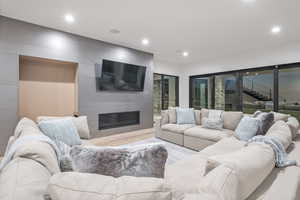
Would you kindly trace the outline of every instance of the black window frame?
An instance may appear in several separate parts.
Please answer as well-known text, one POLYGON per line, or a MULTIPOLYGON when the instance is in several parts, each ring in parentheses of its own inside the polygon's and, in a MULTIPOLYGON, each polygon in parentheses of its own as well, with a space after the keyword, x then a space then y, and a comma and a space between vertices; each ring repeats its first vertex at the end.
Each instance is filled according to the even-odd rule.
MULTIPOLYGON (((300 62, 295 62, 297 63, 291 63, 274 65, 259 67, 249 68, 237 70, 233 70, 214 73, 212 73, 197 75, 189 76, 189 107, 192 107, 192 82, 194 78, 206 78, 211 77, 215 78, 215 76, 220 75, 232 74, 237 73, 238 81, 238 87, 239 91, 238 93, 240 101, 239 106, 239 111, 243 111, 243 97, 242 93, 243 81, 243 73, 250 72, 254 72, 268 70, 272 70, 273 74, 273 110, 274 112, 278 112, 279 106, 279 98, 278 100, 279 92, 279 70, 283 69, 296 68, 300 68, 300 62)), ((215 92, 213 92, 212 98, 212 109, 214 109, 215 102, 215 98, 214 94, 215 92)), ((214 91, 214 84, 213 86, 213 91, 214 91)))

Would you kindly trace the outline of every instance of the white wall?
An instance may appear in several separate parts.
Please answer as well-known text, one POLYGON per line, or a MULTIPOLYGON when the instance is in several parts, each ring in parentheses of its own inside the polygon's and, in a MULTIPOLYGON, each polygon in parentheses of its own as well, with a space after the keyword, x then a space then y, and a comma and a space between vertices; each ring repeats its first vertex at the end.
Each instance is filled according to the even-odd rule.
POLYGON ((180 106, 182 106, 182 102, 184 99, 184 97, 182 95, 182 91, 185 90, 185 84, 181 84, 187 76, 184 74, 182 69, 183 69, 181 65, 175 64, 167 61, 159 60, 155 59, 155 56, 154 58, 154 73, 155 73, 178 76, 179 78, 179 102, 180 106))
POLYGON ((263 49, 240 53, 239 55, 229 56, 199 63, 187 66, 182 66, 181 70, 179 71, 180 75, 180 106, 187 107, 189 106, 189 75, 197 75, 211 73, 226 71, 259 67, 279 64, 283 64, 296 62, 300 62, 300 42, 292 42, 292 43, 280 46, 275 48, 269 49, 263 49))

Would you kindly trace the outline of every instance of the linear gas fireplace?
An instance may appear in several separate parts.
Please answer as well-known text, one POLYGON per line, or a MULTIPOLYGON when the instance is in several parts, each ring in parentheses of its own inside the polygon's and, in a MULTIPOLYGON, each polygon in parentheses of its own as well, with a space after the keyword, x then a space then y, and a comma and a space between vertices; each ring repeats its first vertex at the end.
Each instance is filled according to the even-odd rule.
POLYGON ((140 111, 134 111, 132 112, 127 112, 111 113, 99 114, 98 119, 99 117, 99 130, 107 129, 125 126, 134 125, 139 125, 140 123, 140 111))

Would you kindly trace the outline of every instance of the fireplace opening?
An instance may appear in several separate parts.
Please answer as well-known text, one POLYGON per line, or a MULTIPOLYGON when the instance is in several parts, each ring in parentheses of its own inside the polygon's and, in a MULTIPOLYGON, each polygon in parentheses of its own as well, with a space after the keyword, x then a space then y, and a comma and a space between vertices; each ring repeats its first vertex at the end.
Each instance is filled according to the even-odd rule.
POLYGON ((114 128, 132 125, 139 125, 140 123, 140 111, 135 111, 131 112, 127 112, 111 113, 100 114, 98 115, 99 121, 99 125, 98 129, 100 130, 114 128))

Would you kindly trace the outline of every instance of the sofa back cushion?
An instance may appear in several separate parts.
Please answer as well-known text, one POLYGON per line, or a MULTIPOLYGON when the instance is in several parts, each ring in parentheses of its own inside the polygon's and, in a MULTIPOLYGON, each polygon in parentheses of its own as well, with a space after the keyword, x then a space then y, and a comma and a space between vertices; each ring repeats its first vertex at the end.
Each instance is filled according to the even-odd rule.
POLYGON ((280 141, 285 148, 286 150, 292 142, 292 134, 290 129, 288 125, 283 121, 277 121, 268 131, 265 135, 273 137, 280 141))
POLYGON ((42 121, 58 119, 63 119, 68 118, 72 119, 73 122, 75 126, 80 137, 80 138, 85 139, 89 139, 90 137, 90 133, 88 123, 87 116, 81 116, 77 117, 69 116, 65 117, 49 116, 40 116, 36 118, 38 123, 42 121))
POLYGON ((293 117, 289 117, 287 122, 286 122, 290 129, 292 134, 292 139, 295 139, 299 133, 299 120, 298 122, 297 118, 293 117))
POLYGON ((233 130, 234 131, 237 127, 239 123, 243 117, 243 113, 241 112, 232 112, 227 111, 223 112, 223 117, 224 125, 223 125, 225 129, 233 130))
POLYGON ((195 121, 196 125, 201 125, 201 110, 194 110, 195 117, 195 121))
POLYGON ((289 117, 291 116, 288 114, 281 113, 275 112, 270 112, 274 114, 274 122, 281 120, 287 122, 289 117))
POLYGON ((199 189, 201 192, 209 194, 216 197, 215 199, 230 200, 240 200, 239 197, 239 181, 238 176, 234 169, 233 169, 225 164, 222 164, 215 168, 211 171, 205 176, 203 178, 200 183, 199 189))
POLYGON ((161 126, 169 123, 169 110, 162 110, 161 113, 161 117, 160 124, 161 126))
POLYGON ((33 130, 33 131, 35 130, 39 130, 39 129, 36 123, 30 119, 28 118, 22 118, 18 123, 15 129, 14 134, 15 139, 16 139, 21 136, 22 132, 24 128, 29 128, 33 130))
POLYGON ((194 109, 192 108, 176 108, 177 122, 177 124, 195 124, 195 116, 194 109))
POLYGON ((238 125, 235 131, 235 136, 239 139, 243 141, 247 141, 256 135, 259 129, 261 121, 258 119, 246 116, 242 118, 242 119, 238 125))
POLYGON ((245 199, 252 193, 256 190, 256 189, 264 180, 270 173, 273 169, 275 165, 275 157, 273 149, 269 145, 257 143, 252 143, 247 146, 236 151, 229 153, 215 156, 211 156, 210 159, 215 160, 220 163, 225 164, 231 167, 236 173, 238 177, 239 181, 239 192, 238 199, 241 200, 245 199))
POLYGON ((168 111, 169 119, 169 123, 174 124, 178 123, 177 122, 177 117, 176 108, 174 107, 170 107, 168 111))
POLYGON ((115 178, 108 176, 99 175, 93 174, 88 174, 73 172, 69 172, 65 173, 60 173, 55 175, 51 177, 48 188, 48 192, 52 199, 59 200, 64 200, 68 199, 73 200, 142 200, 172 200, 171 189, 165 184, 164 179, 152 178, 132 177, 124 176, 119 178, 115 178))
POLYGON ((64 118, 62 119, 48 120, 42 121, 38 124, 43 133, 54 141, 56 142, 60 141, 70 146, 78 145, 82 144, 76 128, 71 118, 64 118))
POLYGON ((207 118, 208 118, 209 114, 209 109, 202 108, 201 111, 201 125, 205 124, 204 123, 204 119, 207 118))
POLYGON ((20 199, 27 200, 44 200, 44 198, 51 174, 43 165, 33 160, 19 157, 10 162, 1 172, 0 177, 0 200, 16 200, 20 199))

